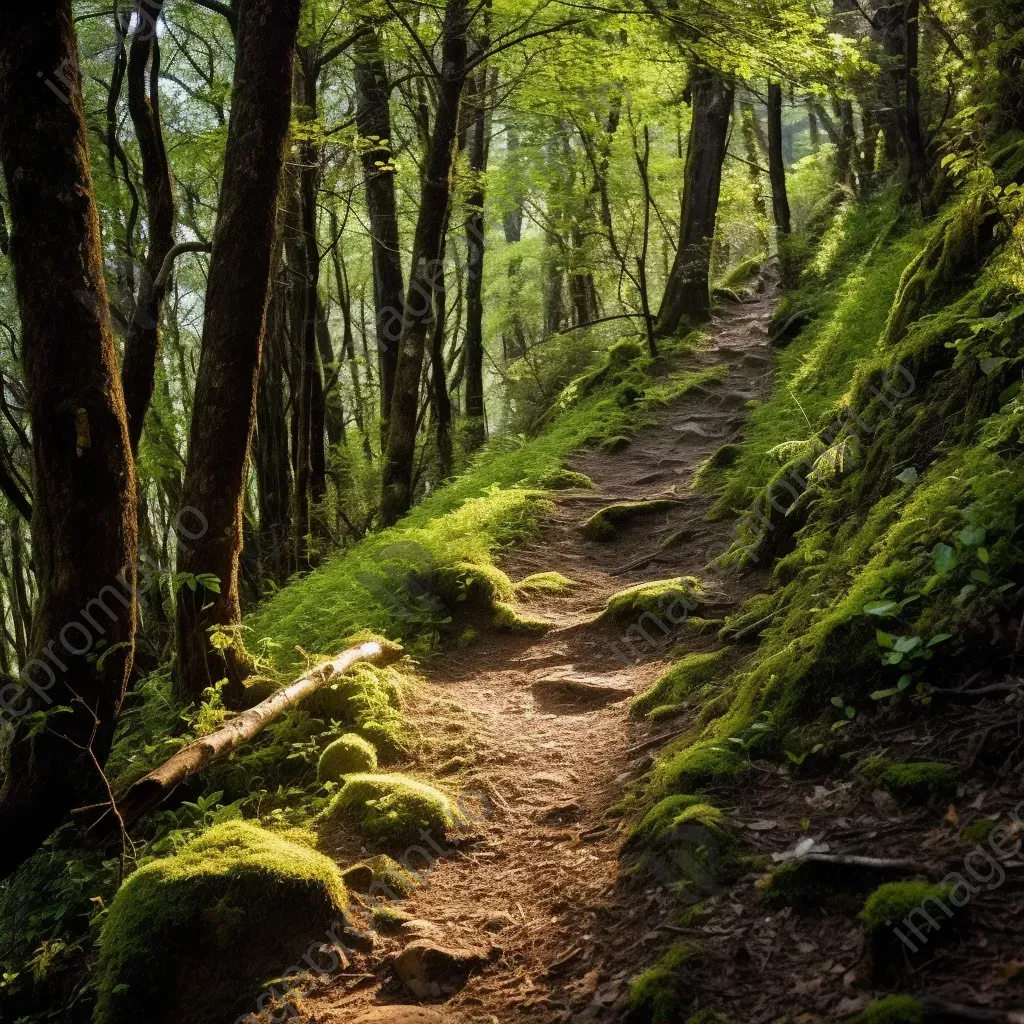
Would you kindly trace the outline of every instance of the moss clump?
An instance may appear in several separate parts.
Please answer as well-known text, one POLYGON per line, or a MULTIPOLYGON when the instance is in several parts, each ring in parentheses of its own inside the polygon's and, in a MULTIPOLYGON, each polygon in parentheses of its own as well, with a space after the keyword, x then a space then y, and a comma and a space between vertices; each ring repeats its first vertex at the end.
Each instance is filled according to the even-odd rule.
POLYGON ((855 1019, 855 1024, 923 1024, 924 1012, 921 1003, 913 997, 906 995, 890 995, 883 999, 874 1001, 861 1013, 855 1019))
POLYGON ((703 1010, 687 1018, 686 1024, 730 1024, 729 1018, 713 1010, 703 1010))
POLYGON ((609 542, 616 539, 621 529, 641 517, 670 511, 677 507, 677 503, 667 499, 655 499, 649 501, 623 502, 612 504, 601 508, 587 519, 582 528, 584 537, 589 540, 599 542, 609 542))
POLYGON ((530 575, 515 585, 518 592, 523 593, 535 593, 558 594, 567 592, 579 586, 579 583, 558 572, 550 571, 530 575))
POLYGON ((677 707, 691 694, 717 677, 723 660, 729 652, 724 648, 713 652, 688 655, 670 669, 648 690, 635 699, 631 706, 631 714, 636 717, 652 714, 656 709, 662 714, 667 713, 661 709, 677 707))
POLYGON ((658 765, 655 772, 655 784, 662 792, 691 792, 707 786, 737 781, 750 770, 750 763, 727 744, 710 741, 704 741, 688 747, 670 756, 658 765))
POLYGON ((682 624, 688 615, 706 601, 708 596, 701 581, 695 577, 679 577, 670 579, 639 584, 618 592, 608 598, 602 618, 624 619, 648 615, 663 617, 668 620, 661 632, 665 633, 669 627, 682 624))
POLYGON ((630 981, 628 1006, 625 1018, 627 1024, 674 1024, 680 1019, 685 967, 699 957, 699 948, 689 943, 676 942, 656 965, 630 981))
POLYGON ((907 803, 924 804, 934 799, 944 799, 954 795, 956 787, 955 773, 950 765, 938 762, 920 762, 894 763, 881 758, 872 758, 862 769, 865 776, 882 786, 900 800, 907 803))
POLYGON ((804 911, 828 907, 844 913, 854 914, 863 906, 865 895, 875 888, 878 875, 871 869, 825 863, 809 859, 788 862, 776 868, 758 883, 758 888, 763 899, 772 907, 791 906, 804 911))
POLYGON ((961 838, 966 843, 972 844, 985 841, 997 824, 997 819, 986 818, 975 822, 963 830, 961 838))
POLYGON ((704 797, 684 794, 674 794, 657 802, 630 831, 625 844, 626 849, 644 845, 656 839, 673 825, 681 813, 692 807, 705 803, 704 797))
POLYGON ((937 930, 926 921, 928 917, 937 922, 938 928, 955 916, 956 908, 949 901, 950 890, 938 884, 919 880, 915 881, 887 883, 877 888, 867 899, 858 917, 871 939, 892 938, 898 946, 898 938, 892 934, 891 929, 898 927, 909 917, 912 923, 928 932, 937 930))
POLYGON ((420 887, 420 882, 414 874, 387 855, 377 855, 362 862, 373 871, 373 879, 369 891, 369 896, 381 896, 390 900, 403 899, 420 887))
POLYGON ((130 876, 114 898, 101 933, 95 1024, 173 1024, 185 1020, 199 1024, 219 1024, 249 1009, 267 981, 279 976, 316 935, 327 939, 329 930, 340 922, 348 899, 337 865, 305 844, 295 843, 250 823, 235 821, 213 827, 174 856, 147 864, 130 876))
POLYGON ((321 755, 318 765, 318 778, 321 783, 332 782, 340 782, 344 776, 364 772, 374 772, 377 768, 377 754, 373 746, 363 738, 355 734, 345 734, 328 745, 321 755))
POLYGON ((512 603, 504 602, 497 602, 494 607, 493 626, 500 631, 518 634, 534 634, 543 633, 550 629, 552 624, 547 620, 520 612, 512 603))
POLYGON ((374 906, 371 912, 374 927, 382 934, 392 934, 398 931, 404 923, 414 920, 413 916, 403 911, 388 905, 374 906))
POLYGON ((541 475, 537 481, 537 486, 542 489, 548 490, 595 489, 595 485, 591 478, 585 474, 567 469, 562 468, 549 471, 541 475))
POLYGON ((371 665, 359 665, 336 683, 311 695, 303 704, 303 710, 318 718, 339 723, 364 737, 376 747, 378 756, 391 759, 404 751, 406 745, 404 721, 401 711, 403 704, 403 689, 411 680, 410 674, 397 665, 384 668, 371 665))
POLYGON ((324 813, 327 819, 353 826, 369 845, 384 849, 399 849, 423 842, 421 832, 426 831, 434 841, 440 843, 455 829, 464 823, 463 816, 445 795, 429 785, 399 774, 359 774, 346 777, 342 788, 324 813))
POLYGON ((756 257, 748 257, 735 266, 719 283, 718 287, 728 289, 735 289, 743 287, 754 277, 760 273, 762 268, 761 262, 756 257))

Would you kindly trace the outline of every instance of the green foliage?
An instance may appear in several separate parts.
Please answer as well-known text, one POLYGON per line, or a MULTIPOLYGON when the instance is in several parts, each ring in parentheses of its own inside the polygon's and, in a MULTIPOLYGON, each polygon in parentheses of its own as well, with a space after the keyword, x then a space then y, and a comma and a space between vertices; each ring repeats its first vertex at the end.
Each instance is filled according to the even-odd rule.
POLYGON ((546 472, 537 479, 537 487, 546 490, 595 489, 593 481, 585 474, 567 469, 562 468, 546 472))
POLYGON ((881 758, 872 758, 862 767, 863 774, 872 781, 882 786, 903 802, 923 804, 935 799, 947 799, 954 795, 956 787, 956 778, 953 768, 947 764, 936 762, 893 763, 881 758))
POLYGON ((345 734, 332 742, 325 748, 318 763, 318 777, 321 782, 341 782, 344 776, 357 773, 369 773, 377 770, 377 756, 375 748, 363 738, 354 734, 345 734))
POLYGON ((497 602, 494 608, 493 626, 500 631, 518 634, 535 634, 547 632, 553 625, 548 621, 539 617, 522 613, 512 604, 505 602, 497 602))
POLYGON ((399 774, 381 775, 356 774, 347 776, 342 787, 325 812, 325 821, 351 826, 369 846, 384 850, 398 851, 424 841, 420 832, 426 832, 436 843, 442 843, 456 829, 464 824, 465 818, 444 794, 423 782, 399 774))
POLYGON ((616 503, 606 506, 591 515, 583 525, 583 534, 588 540, 604 542, 611 541, 617 537, 621 529, 639 518, 670 511, 676 507, 676 503, 667 499, 616 503))
POLYGON ((550 571, 533 574, 515 584, 517 592, 524 593, 559 594, 565 593, 580 586, 578 582, 558 572, 550 571))
POLYGON ((690 654, 674 665, 647 691, 635 698, 631 706, 631 714, 635 716, 649 715, 667 707, 676 707, 695 691, 709 683, 716 677, 720 665, 729 652, 724 648, 711 652, 690 654))
POLYGON ((702 741, 669 755, 657 765, 655 773, 655 787, 657 792, 681 792, 699 790, 703 788, 737 781, 750 770, 750 764, 740 753, 726 744, 709 741, 702 741))
POLYGON ((989 835, 998 823, 997 819, 987 818, 983 818, 964 828, 960 838, 966 843, 973 844, 983 842, 989 835))
POLYGON ((680 1018, 681 996, 685 983, 687 965, 700 957, 699 948, 689 943, 676 942, 658 963, 631 981, 629 989, 629 1000, 626 1018, 627 1024, 672 1024, 680 1018))
POLYGON ((264 981, 278 975, 315 936, 324 935, 341 919, 348 899, 337 865, 308 846, 244 822, 230 822, 211 829, 173 856, 147 864, 130 876, 115 897, 103 926, 99 949, 97 1024, 127 1024, 146 1020, 161 1024, 184 1019, 210 1023, 236 1017, 259 992, 264 981))
POLYGON ((638 584, 617 592, 606 601, 603 617, 613 619, 624 619, 646 615, 667 616, 671 625, 679 625, 690 612, 695 610, 707 600, 708 595, 701 580, 695 577, 679 577, 671 579, 638 584))
MULTIPOLYGON (((889 882, 876 889, 867 899, 859 915, 860 920, 869 936, 885 932, 893 926, 897 926, 914 910, 919 907, 931 912, 935 910, 935 901, 948 905, 949 890, 940 885, 922 881, 889 882)), ((936 918, 941 925, 948 918, 940 911, 936 918)))
POLYGON ((922 1005, 916 998, 908 995, 891 995, 873 1002, 855 1019, 856 1024, 924 1024, 924 1011, 922 1005))

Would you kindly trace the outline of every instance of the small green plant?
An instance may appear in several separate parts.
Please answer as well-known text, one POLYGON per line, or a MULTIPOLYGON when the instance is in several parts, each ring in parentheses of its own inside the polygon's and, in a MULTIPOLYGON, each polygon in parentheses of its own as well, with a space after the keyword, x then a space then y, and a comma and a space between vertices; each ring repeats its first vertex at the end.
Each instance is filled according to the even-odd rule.
POLYGON ((830 704, 841 712, 842 716, 832 724, 832 730, 837 731, 849 725, 855 720, 857 712, 855 708, 847 703, 842 696, 836 695, 831 698, 830 704))

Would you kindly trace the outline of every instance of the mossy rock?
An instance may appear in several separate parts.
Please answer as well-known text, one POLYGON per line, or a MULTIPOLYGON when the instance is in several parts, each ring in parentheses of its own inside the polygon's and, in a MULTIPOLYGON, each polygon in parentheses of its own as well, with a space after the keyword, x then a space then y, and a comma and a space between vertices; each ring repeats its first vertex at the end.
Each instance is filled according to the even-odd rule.
POLYGON ((736 265, 720 282, 719 287, 727 289, 734 289, 743 287, 749 283, 751 279, 760 274, 762 269, 761 261, 754 257, 748 257, 736 265))
POLYGON ((514 585, 507 575, 495 566, 484 562, 460 561, 444 567, 437 573, 436 594, 451 611, 458 611, 461 605, 473 609, 480 606, 493 607, 496 603, 513 601, 515 596, 514 585))
POLYGON ((309 695, 302 703, 302 709, 312 716, 327 721, 335 721, 360 730, 365 721, 382 721, 396 716, 402 705, 402 693, 403 673, 394 666, 383 668, 371 665, 359 665, 334 683, 309 695))
POLYGON ((909 804, 926 804, 933 800, 946 800, 956 793, 956 777, 953 768, 947 764, 939 762, 918 762, 896 763, 879 758, 872 758, 862 769, 864 775, 891 793, 901 802, 909 804))
POLYGON ((689 615, 707 601, 708 596, 701 580, 695 577, 678 577, 669 579, 638 584, 617 592, 607 600, 602 618, 619 620, 651 616, 668 621, 662 623, 662 635, 666 634, 671 627, 681 625, 689 615))
POLYGON ((368 896, 382 896, 389 900, 405 899, 420 887, 422 882, 415 875, 389 856, 382 854, 367 859, 363 863, 373 871, 373 881, 369 889, 368 896))
POLYGON ((404 923, 415 919, 413 915, 385 904, 384 905, 374 906, 371 912, 374 926, 381 934, 388 935, 397 933, 404 923))
POLYGON ((340 737, 327 746, 322 753, 318 765, 318 777, 320 782, 339 782, 346 776, 351 774, 373 772, 377 769, 377 756, 375 748, 367 741, 358 735, 349 733, 340 737))
POLYGON ((921 880, 887 883, 877 888, 867 899, 858 917, 868 938, 874 977, 881 982, 898 976, 901 965, 915 963, 932 957, 936 946, 950 941, 960 933, 963 922, 962 908, 950 901, 954 890, 942 885, 921 880))
POLYGON ((515 584, 516 590, 521 593, 559 594, 568 592, 580 586, 578 582, 558 572, 550 571, 533 574, 515 584))
POLYGON ((113 900, 100 937, 95 1024, 180 1024, 222 1024, 251 1009, 266 983, 280 976, 317 938, 327 942, 332 928, 339 930, 348 898, 339 870, 332 860, 303 845, 246 822, 234 821, 215 826, 171 857, 151 862, 130 875, 113 900))
POLYGON ((879 1000, 874 1001, 854 1019, 854 1024, 923 1024, 925 1018, 922 1004, 910 995, 891 995, 879 1000))
POLYGON ((358 774, 347 776, 342 787, 324 813, 327 820, 339 822, 354 828, 368 845, 385 850, 401 850, 413 845, 422 845, 424 831, 434 842, 441 843, 455 830, 466 823, 464 817, 446 795, 426 783, 398 774, 358 774))
POLYGON ((689 696, 699 688, 718 678, 723 661, 729 653, 725 648, 707 653, 697 653, 688 655, 662 675, 654 685, 634 700, 630 710, 633 717, 651 716, 656 708, 664 715, 663 709, 667 707, 677 707, 689 696))
POLYGON ((655 499, 648 501, 615 503, 601 508, 587 519, 582 528, 583 536, 589 540, 599 542, 608 542, 616 539, 622 529, 637 519, 645 516, 668 512, 677 507, 677 502, 665 499, 655 499))
POLYGON ((700 957, 699 947, 691 943, 676 942, 655 965, 633 979, 629 984, 628 1003, 624 1018, 624 1024, 676 1024, 682 1018, 688 966, 692 966, 700 957))
POLYGON ((623 849, 627 850, 654 844, 678 825, 694 822, 707 828, 720 839, 725 840, 729 834, 721 811, 708 803, 705 797, 691 794, 674 794, 657 802, 630 831, 623 849))
POLYGON ((517 634, 538 634, 546 632, 551 628, 552 624, 545 619, 520 612, 513 603, 503 602, 496 602, 492 622, 495 629, 503 632, 517 634))
POLYGON ((657 765, 655 776, 657 785, 663 792, 691 792, 710 786, 737 782, 750 771, 750 762, 726 742, 702 741, 671 755, 657 765))
POLYGON ((585 474, 567 469, 561 468, 545 472, 537 481, 537 487, 547 490, 595 489, 595 485, 591 478, 585 474))
POLYGON ((969 844, 975 844, 985 841, 998 823, 997 819, 987 818, 983 818, 964 828, 961 837, 962 841, 969 844))
POLYGON ((632 442, 632 438, 626 435, 618 434, 604 440, 599 444, 602 451, 609 454, 613 454, 621 451, 628 447, 632 442))

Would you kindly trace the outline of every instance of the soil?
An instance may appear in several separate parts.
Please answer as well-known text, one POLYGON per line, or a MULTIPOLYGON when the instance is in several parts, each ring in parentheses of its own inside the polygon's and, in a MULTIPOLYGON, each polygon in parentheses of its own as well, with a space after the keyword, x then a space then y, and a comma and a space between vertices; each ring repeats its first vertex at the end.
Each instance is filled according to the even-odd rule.
MULTIPOLYGON (((394 906, 420 923, 393 937, 378 935, 373 952, 357 955, 325 985, 302 1000, 300 1019, 308 1024, 343 1024, 373 1006, 417 1002, 392 972, 394 957, 413 934, 488 952, 490 963, 452 997, 435 1002, 441 1020, 461 1024, 622 1020, 629 980, 682 938, 699 944, 703 952, 680 979, 680 1017, 709 1006, 738 1022, 831 1021, 847 1017, 890 990, 926 993, 980 1006, 1010 1006, 1024 979, 1024 953, 1019 952, 1024 896, 1019 860, 1008 863, 1002 885, 978 886, 968 929, 929 950, 914 972, 880 985, 860 926, 848 912, 767 908, 757 891, 764 867, 684 897, 622 854, 621 802, 639 786, 659 747, 693 723, 679 718, 653 725, 629 717, 630 696, 644 692, 681 654, 715 647, 714 635, 689 625, 629 642, 625 625, 598 619, 608 596, 634 583, 699 574, 712 586, 714 607, 702 617, 721 615, 770 582, 759 575, 707 574, 706 565, 730 542, 734 523, 705 519, 714 498, 691 490, 694 473, 715 450, 742 433, 746 403, 771 388, 768 328, 776 284, 770 279, 717 313, 693 366, 724 363, 728 376, 660 411, 656 421, 619 452, 581 451, 570 462, 599 488, 558 494, 538 538, 505 556, 502 567, 514 579, 554 569, 580 584, 565 594, 524 598, 523 609, 554 624, 546 635, 520 636, 486 633, 465 648, 438 656, 424 666, 425 683, 408 710, 423 739, 422 763, 409 769, 464 795, 464 805, 474 816, 473 837, 433 859, 423 887, 394 906), (672 498, 674 505, 630 523, 608 544, 584 540, 580 527, 589 515, 611 501, 672 498), (699 915, 680 916, 699 899, 699 915)), ((807 838, 833 853, 907 858, 921 867, 910 875, 941 878, 972 849, 960 838, 963 825, 1013 806, 1019 793, 1022 702, 977 702, 938 723, 923 721, 876 734, 856 723, 864 754, 880 748, 896 760, 957 759, 992 768, 987 780, 961 785, 952 805, 900 808, 889 794, 848 779, 803 777, 798 767, 756 762, 746 785, 714 795, 748 854, 782 854, 807 838)))

